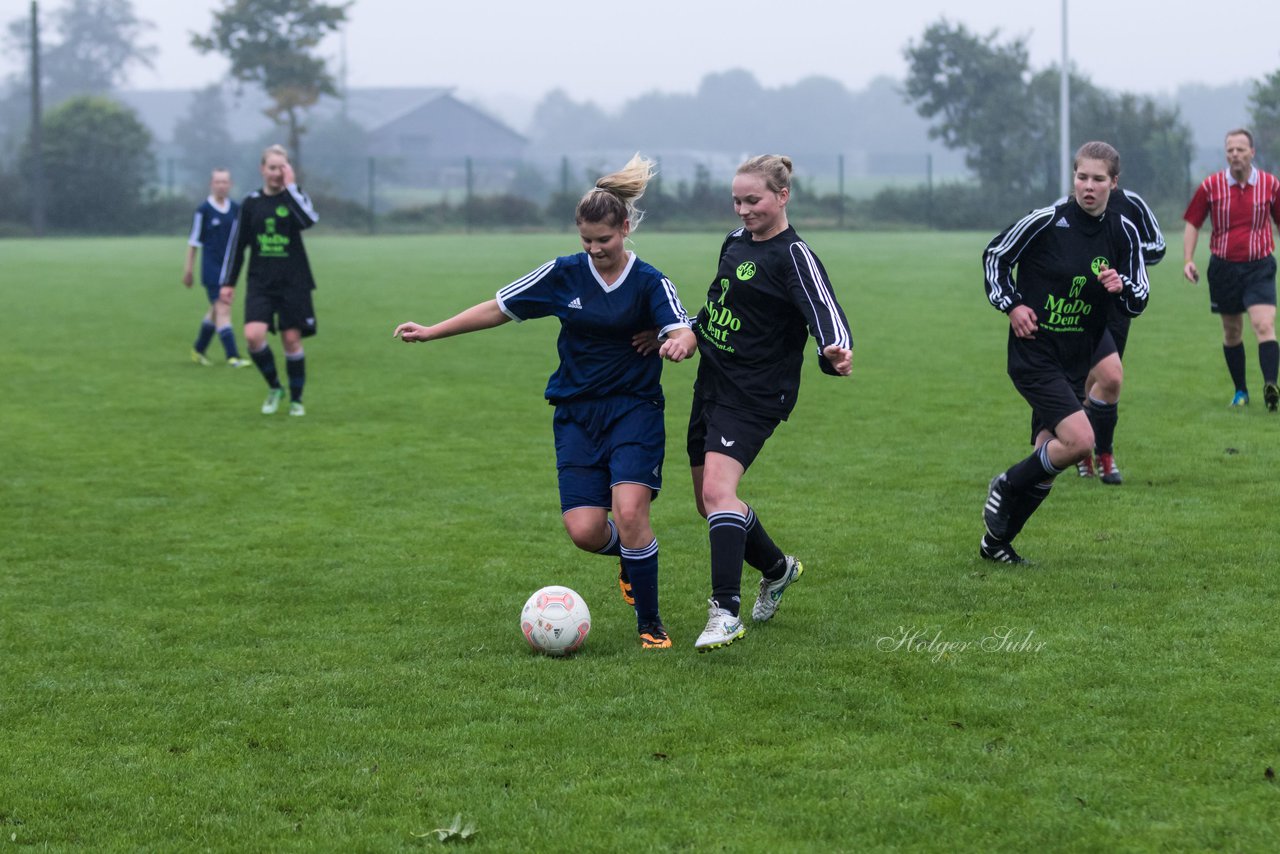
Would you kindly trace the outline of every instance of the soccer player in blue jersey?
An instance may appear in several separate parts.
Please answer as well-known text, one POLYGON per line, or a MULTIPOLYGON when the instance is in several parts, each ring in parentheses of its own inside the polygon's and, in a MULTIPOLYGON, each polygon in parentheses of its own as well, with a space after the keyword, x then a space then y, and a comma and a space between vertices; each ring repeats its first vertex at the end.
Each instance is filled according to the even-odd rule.
POLYGON ((787 212, 793 166, 789 157, 763 154, 740 164, 732 183, 733 207, 744 224, 725 237, 707 299, 694 324, 700 356, 686 441, 697 509, 708 520, 712 590, 706 627, 694 644, 699 653, 729 645, 746 633, 739 612, 743 561, 761 573, 758 597, 751 611, 754 622, 765 622, 775 615, 784 591, 801 576, 804 567, 795 556, 784 554, 767 533, 752 508, 739 497, 740 482, 772 433, 794 409, 810 333, 817 343, 815 355, 824 374, 848 377, 852 367, 851 332, 822 263, 789 223, 787 212))
POLYGON ((191 289, 194 279, 194 267, 197 250, 201 252, 201 281, 208 297, 208 308, 203 318, 191 355, 193 361, 201 365, 212 364, 205 352, 216 333, 225 351, 227 364, 233 367, 247 367, 251 362, 240 357, 231 323, 230 305, 220 300, 220 274, 227 247, 240 206, 229 197, 232 182, 229 170, 219 168, 211 171, 210 194, 194 214, 182 280, 184 286, 191 289))
POLYGON ((625 598, 634 605, 642 648, 670 648, 671 644, 658 608, 658 543, 650 524, 650 505, 660 489, 665 445, 664 400, 660 382, 662 357, 676 362, 690 357, 697 348, 687 315, 670 280, 625 248, 625 241, 643 217, 635 205, 653 174, 653 162, 636 155, 621 171, 601 178, 577 205, 575 217, 584 252, 551 260, 498 291, 496 297, 427 327, 412 322, 399 324, 392 335, 406 342, 424 342, 540 317, 556 317, 561 325, 557 346, 561 363, 548 382, 544 396, 555 408, 553 424, 563 525, 579 549, 620 558, 625 598), (656 328, 660 345, 656 350, 633 340, 656 328))
POLYGON ((221 299, 230 306, 245 254, 249 250, 244 333, 248 352, 270 389, 260 411, 265 415, 275 414, 285 395, 267 338, 268 332, 279 332, 284 352, 290 399, 289 416, 305 416, 302 396, 307 377, 303 339, 316 334, 317 325, 311 292, 316 288, 301 233, 320 220, 308 196, 298 186, 285 148, 275 144, 263 151, 260 168, 264 186, 244 199, 221 271, 221 299))

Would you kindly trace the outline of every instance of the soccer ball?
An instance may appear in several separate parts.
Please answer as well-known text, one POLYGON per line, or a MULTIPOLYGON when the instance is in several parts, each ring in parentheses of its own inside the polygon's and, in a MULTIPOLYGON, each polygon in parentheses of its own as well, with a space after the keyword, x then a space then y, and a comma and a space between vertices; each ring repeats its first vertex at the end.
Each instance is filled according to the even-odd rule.
POLYGON ((520 623, 522 632, 531 647, 538 652, 553 656, 563 656, 574 652, 581 647, 590 630, 591 620, 588 608, 582 597, 570 588, 552 585, 541 588, 528 598, 523 608, 520 623))

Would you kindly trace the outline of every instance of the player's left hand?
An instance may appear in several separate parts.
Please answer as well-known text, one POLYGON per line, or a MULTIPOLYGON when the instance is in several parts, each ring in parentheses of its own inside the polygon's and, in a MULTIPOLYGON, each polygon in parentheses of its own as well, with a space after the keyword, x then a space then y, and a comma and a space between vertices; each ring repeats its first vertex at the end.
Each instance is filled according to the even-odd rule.
POLYGON ((1098 275, 1099 281, 1107 292, 1112 293, 1120 293, 1123 289, 1123 281, 1121 275, 1114 269, 1109 267, 1102 270, 1098 275))
POLYGON ((658 333, 658 329, 654 328, 640 331, 634 334, 631 341, 632 345, 641 356, 646 356, 658 350, 659 350, 658 333))
POLYGON ((843 348, 833 344, 823 348, 823 355, 839 376, 850 376, 852 367, 852 349, 843 348))

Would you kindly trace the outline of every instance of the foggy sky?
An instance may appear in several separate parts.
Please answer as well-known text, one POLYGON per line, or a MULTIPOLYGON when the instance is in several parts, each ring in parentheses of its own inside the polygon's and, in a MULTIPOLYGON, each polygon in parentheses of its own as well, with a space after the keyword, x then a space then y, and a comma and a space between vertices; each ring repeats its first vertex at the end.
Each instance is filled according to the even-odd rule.
MULTIPOLYGON (((415 0, 357 0, 350 9, 345 41, 347 81, 351 86, 449 86, 461 96, 495 104, 534 103, 553 88, 609 109, 648 91, 693 93, 704 74, 743 67, 770 88, 820 74, 858 90, 878 75, 905 76, 904 46, 943 16, 983 34, 999 27, 1003 40, 1026 35, 1034 70, 1058 63, 1061 52, 1061 0, 910 0, 903 2, 862 2, 858 0, 651 0, 629 4, 579 0, 466 0, 460 4, 415 0)), ((1256 80, 1280 68, 1280 13, 1272 0, 1241 0, 1218 8, 1232 19, 1213 19, 1202 4, 1160 3, 1149 0, 1069 0, 1069 47, 1075 67, 1102 88, 1156 95, 1170 93, 1183 83, 1221 84, 1256 80)), ((208 29, 217 0, 132 0, 138 16, 157 25, 147 41, 160 49, 154 70, 137 69, 129 88, 195 88, 220 80, 228 66, 222 58, 198 55, 190 46, 190 31, 208 29)), ((0 24, 28 14, 29 0, 0 0, 0 24)), ((334 37, 321 48, 339 69, 343 54, 342 41, 334 37)), ((0 70, 11 72, 20 57, 4 56, 0 70)), ((45 16, 64 0, 40 0, 45 16)))

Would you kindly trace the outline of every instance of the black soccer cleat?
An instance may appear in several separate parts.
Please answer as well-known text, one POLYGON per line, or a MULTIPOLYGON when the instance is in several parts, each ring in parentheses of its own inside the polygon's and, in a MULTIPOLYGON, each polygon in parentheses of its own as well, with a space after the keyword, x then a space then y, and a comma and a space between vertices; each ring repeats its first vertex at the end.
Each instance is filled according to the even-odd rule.
POLYGON ((983 559, 999 563, 1019 564, 1026 565, 1030 563, 1016 552, 1010 543, 997 541, 989 536, 983 536, 980 547, 980 555, 983 559))
POLYGON ((1007 492, 1008 485, 1003 473, 997 475, 991 480, 988 493, 983 510, 983 518, 987 532, 993 540, 1006 541, 1009 537, 1011 522, 1011 500, 1007 492))
POLYGON ((1280 406, 1280 388, 1274 383, 1267 383, 1264 387, 1264 400, 1266 408, 1269 412, 1276 412, 1280 406))

